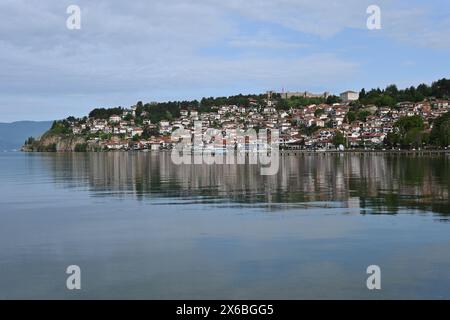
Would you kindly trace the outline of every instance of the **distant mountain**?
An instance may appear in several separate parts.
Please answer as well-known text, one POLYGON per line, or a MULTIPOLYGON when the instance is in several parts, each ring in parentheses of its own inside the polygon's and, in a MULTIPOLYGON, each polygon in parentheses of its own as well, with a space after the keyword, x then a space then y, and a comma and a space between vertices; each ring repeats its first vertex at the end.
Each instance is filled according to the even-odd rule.
POLYGON ((31 136, 38 137, 47 131, 52 125, 53 121, 17 121, 19 122, 7 123, 0 123, 0 151, 4 151, 19 150, 24 143, 27 138, 31 136))

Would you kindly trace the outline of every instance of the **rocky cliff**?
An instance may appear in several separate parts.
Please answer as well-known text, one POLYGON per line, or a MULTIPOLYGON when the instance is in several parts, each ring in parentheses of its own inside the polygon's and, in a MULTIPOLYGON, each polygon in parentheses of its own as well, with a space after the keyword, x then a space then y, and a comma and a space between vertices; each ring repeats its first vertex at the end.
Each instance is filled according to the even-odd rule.
POLYGON ((90 143, 86 141, 85 137, 76 135, 55 134, 50 132, 46 132, 39 140, 30 141, 22 147, 22 151, 29 152, 63 152, 86 151, 95 151, 99 148, 94 144, 90 143))

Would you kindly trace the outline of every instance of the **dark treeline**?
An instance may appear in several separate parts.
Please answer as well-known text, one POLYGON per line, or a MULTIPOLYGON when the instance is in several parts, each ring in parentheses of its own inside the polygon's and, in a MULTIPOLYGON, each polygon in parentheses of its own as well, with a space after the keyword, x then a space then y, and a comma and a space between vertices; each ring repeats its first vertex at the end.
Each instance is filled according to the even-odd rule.
POLYGON ((434 145, 442 147, 445 147, 450 146, 450 113, 447 113, 436 119, 433 123, 433 127, 430 136, 430 142, 434 145))
MULTIPOLYGON (((215 97, 203 98, 200 102, 200 112, 211 112, 213 107, 224 105, 236 105, 240 107, 249 107, 254 104, 262 105, 267 98, 267 94, 251 95, 244 95, 241 94, 228 97, 219 97, 213 98, 215 97)), ((276 100, 281 99, 281 95, 276 93, 272 94, 272 98, 276 100)))
POLYGON ((363 105, 368 105, 373 104, 379 107, 386 106, 394 107, 398 102, 420 102, 427 98, 445 99, 450 97, 450 79, 444 79, 446 78, 433 82, 430 87, 426 84, 421 84, 416 87, 412 86, 402 90, 398 89, 396 85, 389 85, 383 90, 379 89, 373 89, 367 92, 364 88, 360 91, 359 99, 359 103, 363 105))
POLYGON ((89 117, 91 118, 102 119, 108 119, 110 116, 115 115, 121 115, 123 112, 123 108, 121 107, 117 107, 115 108, 107 108, 109 109, 103 108, 98 108, 94 109, 89 113, 89 117))
POLYGON ((198 106, 198 102, 194 100, 195 101, 181 101, 183 102, 173 101, 158 103, 148 104, 142 105, 142 102, 138 102, 136 112, 137 124, 141 118, 146 118, 150 119, 152 123, 156 123, 162 120, 172 120, 172 119, 180 116, 180 111, 184 108, 194 108, 198 106))
MULTIPOLYGON (((267 98, 267 94, 251 95, 244 95, 241 94, 227 97, 215 97, 203 98, 200 102, 196 100, 188 101, 175 101, 151 103, 143 104, 141 101, 136 104, 136 113, 135 122, 139 124, 141 120, 146 118, 150 119, 152 123, 156 123, 162 120, 171 120, 180 116, 180 110, 195 110, 201 113, 217 111, 214 107, 225 105, 236 105, 240 107, 246 107, 262 105, 267 98)), ((121 107, 117 107, 113 108, 96 108, 89 113, 89 118, 106 119, 113 115, 121 115, 125 109, 121 107)), ((274 92, 272 99, 276 100, 281 100, 281 95, 274 92)))
POLYGON ((292 108, 299 108, 314 104, 318 105, 321 104, 326 104, 333 105, 331 104, 342 102, 340 98, 334 95, 331 95, 326 98, 320 97, 306 97, 298 96, 292 97, 288 99, 282 99, 278 100, 276 105, 278 110, 288 110, 292 108))

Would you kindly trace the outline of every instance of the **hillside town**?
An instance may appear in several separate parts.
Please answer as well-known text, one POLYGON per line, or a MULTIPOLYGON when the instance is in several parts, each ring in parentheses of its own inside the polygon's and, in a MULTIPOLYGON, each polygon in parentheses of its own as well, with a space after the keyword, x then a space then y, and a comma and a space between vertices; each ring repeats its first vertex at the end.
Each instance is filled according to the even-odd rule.
MULTIPOLYGON (((83 137, 88 145, 95 145, 97 150, 154 150, 169 149, 180 140, 171 134, 181 127, 194 135, 194 124, 201 125, 203 134, 208 128, 214 128, 223 133, 228 145, 236 143, 236 131, 253 129, 257 132, 261 129, 278 130, 280 149, 312 150, 361 149, 419 149, 427 147, 432 137, 434 123, 448 112, 450 105, 449 98, 425 97, 419 101, 400 101, 383 106, 388 88, 380 94, 376 104, 364 103, 361 95, 370 96, 364 92, 345 91, 338 96, 333 96, 328 93, 314 94, 307 92, 287 92, 279 93, 269 92, 256 96, 238 96, 231 98, 216 99, 211 98, 188 102, 150 103, 144 104, 140 102, 128 108, 94 109, 88 117, 80 118, 70 117, 61 121, 55 121, 50 132, 83 137)), ((446 148, 450 143, 445 136, 439 145, 446 148)), ((87 146, 79 145, 75 151, 85 151, 87 146)), ((215 141, 203 141, 206 147, 215 141)), ((448 134, 450 138, 450 130, 445 129, 448 134)))

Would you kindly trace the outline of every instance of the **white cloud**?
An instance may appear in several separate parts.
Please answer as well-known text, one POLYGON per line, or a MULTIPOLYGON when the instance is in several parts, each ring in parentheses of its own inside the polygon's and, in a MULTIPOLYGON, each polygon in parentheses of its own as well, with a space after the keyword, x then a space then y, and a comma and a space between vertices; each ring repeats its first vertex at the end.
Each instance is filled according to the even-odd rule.
POLYGON ((391 1, 387 0, 346 0, 334 1, 290 0, 248 0, 244 1, 236 0, 223 1, 215 0, 217 4, 235 12, 244 17, 253 19, 257 21, 274 23, 290 29, 325 38, 333 36, 346 29, 366 29, 366 22, 369 15, 366 12, 367 7, 373 4, 378 5, 381 9, 384 34, 397 40, 416 45, 427 46, 434 48, 450 48, 450 6, 448 1, 438 1, 418 3, 404 0, 391 1))
MULTIPOLYGON (((173 92, 174 98, 180 92, 198 93, 220 88, 225 92, 233 88, 281 89, 280 87, 309 89, 315 87, 324 88, 350 78, 359 72, 359 64, 340 55, 339 46, 331 54, 314 49, 314 40, 324 41, 349 28, 364 29, 366 24, 366 8, 373 1, 359 0, 327 1, 287 0, 208 1, 202 0, 145 0, 123 1, 118 0, 76 1, 82 11, 81 31, 66 29, 66 7, 75 2, 71 0, 1 0, 0 9, 0 92, 5 98, 0 101, 0 108, 4 108, 9 102, 32 107, 32 97, 49 104, 58 104, 62 97, 93 97, 92 101, 101 101, 102 96, 131 96, 145 91, 150 96, 168 96, 167 92, 173 92), (273 26, 310 36, 307 43, 297 42, 283 35, 283 31, 271 32, 273 26), (278 49, 280 54, 267 54, 278 49), (52 102, 51 95, 59 98, 52 102)), ((407 10, 387 0, 379 0, 383 16, 383 29, 381 34, 403 42, 438 47, 450 44, 447 18, 431 22, 426 10, 419 8, 407 10)))
POLYGON ((258 83, 262 86, 282 82, 287 83, 302 80, 311 81, 312 76, 322 81, 319 77, 331 78, 349 66, 354 70, 354 65, 333 56, 314 55, 287 59, 282 57, 270 59, 256 56, 250 57, 228 58, 215 55, 211 56, 199 54, 199 48, 229 38, 232 46, 258 48, 277 45, 286 49, 302 47, 304 45, 277 39, 272 35, 267 45, 262 37, 244 38, 223 13, 224 8, 199 1, 161 1, 124 3, 120 1, 79 1, 82 12, 82 29, 78 31, 66 30, 65 25, 65 6, 68 0, 51 7, 52 1, 41 1, 38 6, 29 7, 32 2, 22 0, 18 2, 9 2, 2 5, 2 27, 9 24, 8 37, 3 31, 0 56, 2 67, 2 91, 32 93, 39 92, 80 93, 139 90, 147 88, 161 89, 165 87, 182 88, 216 85, 226 86, 241 81, 258 83))
POLYGON ((265 22, 275 23, 291 29, 324 37, 329 37, 341 31, 346 28, 363 28, 366 24, 367 15, 365 10, 372 1, 361 0, 321 1, 299 0, 254 0, 240 1, 238 0, 222 1, 217 0, 217 3, 221 3, 224 7, 246 17, 265 22))
POLYGON ((307 43, 299 43, 265 31, 266 32, 259 32, 250 36, 248 35, 244 35, 235 37, 227 41, 228 45, 232 47, 239 48, 260 49, 283 50, 284 53, 286 49, 294 49, 309 48, 312 46, 307 43))
POLYGON ((450 16, 450 7, 447 3, 447 5, 431 8, 427 6, 423 7, 412 7, 404 6, 395 10, 386 10, 384 17, 384 33, 388 36, 400 42, 421 47, 427 47, 431 49, 450 49, 450 20, 437 17, 435 13, 445 12, 450 16))

